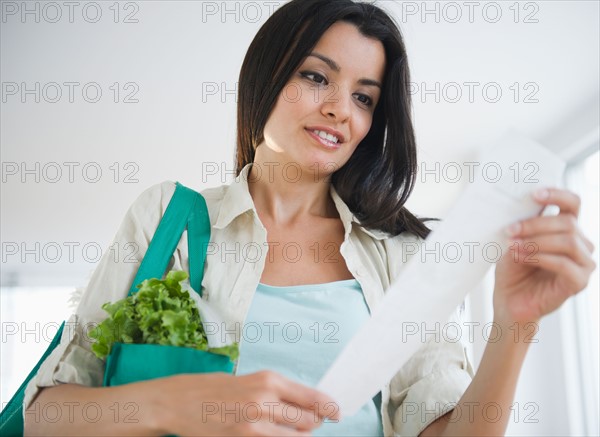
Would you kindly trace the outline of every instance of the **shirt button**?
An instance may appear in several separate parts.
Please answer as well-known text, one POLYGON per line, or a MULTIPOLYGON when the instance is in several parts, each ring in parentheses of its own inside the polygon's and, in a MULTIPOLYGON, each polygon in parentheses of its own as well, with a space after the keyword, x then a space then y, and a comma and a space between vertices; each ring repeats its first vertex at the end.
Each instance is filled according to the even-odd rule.
POLYGON ((364 268, 360 268, 360 266, 356 271, 356 275, 359 277, 363 277, 365 275, 365 271, 364 268))

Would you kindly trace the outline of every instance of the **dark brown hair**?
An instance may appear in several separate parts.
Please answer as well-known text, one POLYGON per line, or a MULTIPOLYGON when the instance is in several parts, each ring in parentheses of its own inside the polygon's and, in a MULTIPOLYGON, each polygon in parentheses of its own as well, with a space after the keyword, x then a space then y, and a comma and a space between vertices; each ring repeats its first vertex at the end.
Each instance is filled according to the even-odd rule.
POLYGON ((328 28, 338 20, 354 24, 363 35, 381 41, 385 49, 386 65, 381 98, 375 109, 370 130, 345 165, 332 174, 331 182, 340 196, 365 228, 380 229, 393 235, 406 231, 424 238, 430 232, 426 225, 403 206, 414 186, 417 168, 416 145, 411 116, 410 76, 404 43, 398 26, 387 13, 372 4, 360 3, 349 0, 294 0, 279 8, 262 26, 249 47, 240 72, 238 93, 236 171, 237 176, 245 165, 254 161, 255 147, 262 143, 264 127, 282 89, 328 28))

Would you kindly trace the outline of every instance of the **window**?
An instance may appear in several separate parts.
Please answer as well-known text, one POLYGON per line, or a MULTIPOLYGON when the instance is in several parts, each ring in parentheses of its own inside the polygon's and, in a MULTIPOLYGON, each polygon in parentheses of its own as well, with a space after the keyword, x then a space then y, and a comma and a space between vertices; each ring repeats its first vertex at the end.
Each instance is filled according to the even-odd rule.
MULTIPOLYGON (((566 354, 567 386, 572 387, 568 396, 574 400, 569 405, 573 419, 573 432, 579 435, 600 435, 599 426, 599 413, 600 325, 599 276, 597 267, 586 289, 569 301, 563 313, 563 336, 565 345, 569 347, 566 354)), ((599 176, 600 153, 596 150, 593 154, 569 167, 567 174, 567 186, 581 196, 582 200, 579 222, 581 228, 586 235, 595 245, 594 260, 598 267, 599 261, 599 201, 600 197, 599 176)))
MULTIPOLYGON (((570 299, 558 310, 543 318, 523 365, 511 410, 506 436, 571 435, 600 435, 599 424, 599 376, 600 372, 599 355, 600 334, 599 309, 599 277, 597 268, 591 278, 587 289, 570 299)), ((579 223, 582 230, 595 245, 594 258, 599 266, 598 254, 600 250, 599 237, 599 163, 600 157, 597 144, 593 153, 570 163, 565 176, 565 186, 582 197, 579 223)), ((489 273, 478 290, 471 293, 468 300, 471 313, 471 321, 484 325, 492 320, 493 271, 489 273)), ((473 345, 474 365, 478 365, 486 344, 479 336, 473 345)))
POLYGON ((25 287, 13 286, 0 288, 1 302, 2 336, 1 349, 1 367, 0 392, 2 407, 7 403, 36 364, 43 354, 54 337, 60 325, 74 310, 69 303, 69 299, 75 287, 25 287))

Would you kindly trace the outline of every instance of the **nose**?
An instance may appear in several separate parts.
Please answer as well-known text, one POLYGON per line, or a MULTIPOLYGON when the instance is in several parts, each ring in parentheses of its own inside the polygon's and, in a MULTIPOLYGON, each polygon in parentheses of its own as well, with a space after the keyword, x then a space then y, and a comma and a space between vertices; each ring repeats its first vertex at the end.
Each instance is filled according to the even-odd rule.
POLYGON ((343 90, 341 86, 334 82, 327 87, 324 93, 323 101, 321 107, 321 111, 326 117, 331 118, 339 122, 342 122, 346 120, 350 117, 351 109, 351 96, 343 90))

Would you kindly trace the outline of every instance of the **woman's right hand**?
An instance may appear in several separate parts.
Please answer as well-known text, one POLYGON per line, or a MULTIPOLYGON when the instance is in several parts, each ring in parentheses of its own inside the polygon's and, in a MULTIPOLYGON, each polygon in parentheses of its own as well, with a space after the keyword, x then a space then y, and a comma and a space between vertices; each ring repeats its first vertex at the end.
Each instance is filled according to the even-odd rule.
POLYGON ((157 426, 166 434, 176 434, 180 436, 287 436, 309 435, 311 431, 320 425, 325 417, 335 420, 340 418, 337 406, 331 398, 316 390, 292 381, 277 373, 269 371, 262 371, 256 373, 240 376, 219 373, 194 375, 186 374, 149 382, 159 384, 160 390, 156 390, 157 426))
POLYGON ((175 434, 181 436, 287 436, 310 435, 310 431, 319 426, 324 418, 339 419, 338 408, 331 398, 311 388, 292 381, 274 372, 264 371, 242 376, 235 376, 223 373, 187 374, 110 387, 91 387, 75 384, 61 384, 42 389, 25 412, 25 435, 122 436, 162 436, 175 434))

